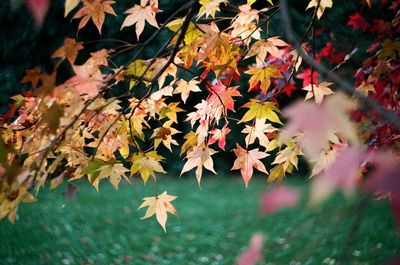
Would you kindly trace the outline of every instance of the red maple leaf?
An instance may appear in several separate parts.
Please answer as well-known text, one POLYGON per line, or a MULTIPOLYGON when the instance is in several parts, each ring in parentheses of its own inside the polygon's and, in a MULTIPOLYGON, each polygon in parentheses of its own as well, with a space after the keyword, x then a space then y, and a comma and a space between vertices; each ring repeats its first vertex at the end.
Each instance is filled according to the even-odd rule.
POLYGON ((301 74, 296 75, 297 78, 302 79, 303 79, 303 87, 306 87, 312 83, 314 84, 318 84, 318 75, 319 75, 317 71, 313 71, 312 75, 313 75, 311 79, 311 72, 312 72, 310 68, 306 68, 308 69, 303 69, 301 74))
POLYGON ((352 27, 356 30, 361 28, 364 33, 369 27, 370 29, 370 24, 357 12, 354 14, 349 16, 349 20, 346 25, 352 27))

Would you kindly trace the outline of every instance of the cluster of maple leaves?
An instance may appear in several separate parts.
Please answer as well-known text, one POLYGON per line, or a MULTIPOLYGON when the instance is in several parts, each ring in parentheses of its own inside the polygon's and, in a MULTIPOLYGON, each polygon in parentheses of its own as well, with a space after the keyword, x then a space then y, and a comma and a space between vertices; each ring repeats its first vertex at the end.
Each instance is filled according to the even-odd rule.
MULTIPOLYGON (((399 128, 387 121, 374 109, 366 109, 353 98, 340 93, 340 89, 303 61, 298 51, 279 36, 268 36, 268 23, 281 8, 272 1, 265 1, 262 9, 253 8, 255 0, 250 0, 237 7, 225 0, 211 0, 189 1, 161 25, 157 20, 157 15, 161 10, 157 0, 142 0, 126 11, 121 28, 133 28, 138 42, 133 44, 122 40, 119 48, 94 50, 83 64, 75 64, 79 53, 86 48, 84 43, 72 38, 66 38, 63 45, 51 55, 56 62, 52 73, 44 73, 38 68, 28 70, 21 83, 30 83, 32 90, 13 97, 14 103, 0 124, 0 218, 8 217, 13 222, 19 203, 34 201, 33 193, 38 190, 49 180, 52 189, 64 182, 85 178, 97 189, 100 182, 107 178, 116 189, 123 178, 129 182, 137 174, 145 183, 150 179, 156 184, 156 174, 165 172, 159 150, 165 148, 173 152, 172 145, 180 146, 180 155, 186 155, 181 175, 193 170, 200 186, 203 168, 214 173, 213 155, 224 150, 231 130, 240 130, 245 141, 236 143, 232 170, 239 170, 247 188, 255 169, 268 176, 268 182, 281 181, 285 175, 297 169, 299 157, 304 155, 311 165, 313 180, 310 203, 319 203, 338 187, 352 193, 359 186, 370 192, 388 196, 398 210, 400 202, 399 177, 399 128), (162 31, 168 32, 169 38, 152 58, 141 58, 143 50, 162 31), (304 101, 296 102, 281 112, 278 100, 291 98, 294 90, 304 96, 304 101), (61 64, 69 64, 75 75, 60 83, 57 78, 57 71, 61 64), (123 65, 116 65, 113 58, 126 50, 133 50, 137 53, 123 65), (223 28, 217 15, 226 9, 236 14, 229 19, 229 26, 223 28), (156 28, 152 36, 143 43, 140 37, 146 25, 156 28), (187 133, 180 132, 176 126, 182 122, 180 112, 186 112, 184 121, 192 127, 187 133), (194 93, 205 96, 193 107, 185 104, 194 93), (248 101, 240 107, 235 104, 235 99, 242 98, 245 93, 248 101), (117 96, 112 96, 112 90, 123 87, 125 92, 117 96), (266 166, 264 158, 275 155, 271 165, 266 166), (239 86, 239 79, 248 81, 247 87, 239 86), (176 16, 183 13, 187 15, 182 18, 176 16), (178 137, 183 134, 183 143, 178 137)), ((398 87, 400 83, 399 40, 399 1, 382 1, 378 4, 394 16, 367 21, 359 12, 351 15, 348 24, 356 30, 369 31, 377 38, 366 51, 365 61, 354 73, 356 90, 364 96, 374 98, 384 109, 399 113, 398 87)), ((317 37, 329 35, 322 29, 318 31, 319 20, 333 5, 332 0, 311 0, 307 7, 313 16, 310 22, 312 37, 306 32, 301 44, 305 52, 318 62, 334 66, 333 71, 338 71, 348 63, 360 48, 349 51, 336 51, 332 40, 319 50, 312 43, 317 37)), ((104 20, 111 15, 117 16, 113 8, 115 0, 65 0, 65 15, 79 21, 78 30, 93 23, 101 35, 104 20)), ((148 207, 143 219, 154 215, 165 231, 168 213, 177 214, 171 202, 177 198, 164 192, 147 198, 139 208, 148 207)), ((281 206, 294 205, 299 197, 297 193, 287 188, 280 188, 265 196, 265 212, 273 212, 281 206)), ((35 6, 33 1, 27 1, 34 13, 42 20, 46 9, 35 6)), ((371 1, 361 1, 361 7, 374 5, 371 1)))

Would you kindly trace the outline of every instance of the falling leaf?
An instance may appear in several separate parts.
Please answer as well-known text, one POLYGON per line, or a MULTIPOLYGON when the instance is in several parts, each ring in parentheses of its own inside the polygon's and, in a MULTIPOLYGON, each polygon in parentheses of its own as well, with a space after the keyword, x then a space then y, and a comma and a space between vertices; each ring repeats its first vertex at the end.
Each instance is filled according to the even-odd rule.
POLYGON ((187 153, 187 157, 186 158, 188 159, 184 165, 180 174, 181 175, 186 172, 194 168, 195 167, 197 167, 196 172, 196 176, 199 186, 201 181, 202 173, 202 168, 203 166, 207 169, 215 174, 216 174, 213 167, 213 161, 211 157, 214 154, 218 152, 212 149, 213 148, 197 146, 187 153))
POLYGON ((261 212, 266 214, 270 214, 282 208, 293 207, 298 203, 300 197, 300 193, 296 190, 283 186, 277 186, 273 190, 263 193, 261 199, 261 212))
POLYGON ((147 197, 143 199, 145 201, 139 206, 138 210, 145 207, 149 207, 148 208, 145 214, 141 219, 145 219, 150 217, 154 215, 155 214, 158 222, 162 227, 165 232, 166 232, 166 224, 168 216, 167 213, 168 212, 176 216, 177 216, 177 214, 176 210, 172 204, 170 202, 176 199, 178 197, 176 196, 168 195, 166 191, 163 192, 163 193, 157 196, 153 197, 147 197))
POLYGON ((262 258, 262 250, 264 242, 264 236, 261 234, 254 234, 251 239, 250 241, 250 245, 247 249, 243 251, 236 261, 236 265, 256 265, 262 258))
POLYGON ((267 153, 259 151, 258 148, 250 150, 243 149, 239 144, 236 144, 236 148, 233 150, 236 156, 237 157, 231 170, 240 169, 242 177, 244 181, 246 188, 247 188, 249 182, 253 175, 253 167, 262 172, 268 174, 264 164, 259 160, 269 156, 267 153))

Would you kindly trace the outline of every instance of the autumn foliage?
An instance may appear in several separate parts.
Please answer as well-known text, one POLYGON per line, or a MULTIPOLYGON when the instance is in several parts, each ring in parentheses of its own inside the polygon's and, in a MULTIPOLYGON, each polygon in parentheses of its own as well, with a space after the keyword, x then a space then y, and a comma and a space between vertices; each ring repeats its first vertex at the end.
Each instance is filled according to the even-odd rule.
MULTIPOLYGON (((85 27, 96 27, 99 34, 107 34, 102 30, 105 20, 124 17, 121 29, 136 37, 136 43, 114 39, 115 48, 89 50, 90 45, 71 37, 66 37, 63 45, 52 53, 55 69, 47 73, 35 68, 27 71, 20 83, 30 84, 31 90, 13 97, 9 112, 0 121, 0 218, 8 217, 13 222, 20 203, 34 201, 34 196, 48 181, 52 190, 64 182, 73 183, 77 180, 87 180, 98 190, 100 182, 108 181, 117 189, 121 180, 129 182, 137 175, 145 184, 149 181, 156 185, 157 175, 166 173, 160 150, 174 152, 176 145, 185 162, 180 174, 194 175, 199 185, 206 170, 215 174, 214 159, 217 152, 233 152, 236 157, 230 168, 240 173, 247 188, 255 172, 265 176, 267 183, 280 183, 285 176, 296 171, 302 156, 310 165, 312 186, 309 205, 318 204, 338 188, 350 193, 360 191, 385 197, 394 202, 400 201, 399 130, 400 41, 398 37, 400 26, 400 1, 359 1, 357 13, 349 14, 346 25, 354 31, 369 32, 368 43, 345 50, 336 42, 335 33, 325 29, 323 17, 335 11, 335 0, 311 0, 303 11, 310 14, 306 31, 293 36, 287 16, 289 7, 286 2, 249 0, 237 6, 227 0, 189 0, 166 20, 158 21, 158 15, 162 10, 157 0, 143 0, 118 15, 115 11, 118 1, 100 0, 65 0, 65 16, 78 24, 78 31, 85 27), (162 33, 169 37, 150 58, 142 57, 147 45, 162 33), (281 14, 283 26, 280 36, 269 36, 269 23, 281 14), (364 17, 362 11, 378 7, 386 11, 386 17, 364 17), (74 74, 63 81, 58 75, 58 69, 67 64, 74 74), (121 64, 116 64, 114 59, 128 52, 135 52, 121 64), (83 65, 75 62, 82 51, 89 55, 83 65), (154 33, 147 39, 141 39, 145 29, 154 33), (241 139, 231 137, 232 131, 240 131, 241 139), (233 150, 227 150, 227 140, 234 141, 233 150), (289 101, 295 101, 289 107, 280 108, 289 101), (187 103, 189 99, 198 101, 193 106, 187 103), (267 157, 272 157, 272 163, 267 163, 267 157), (189 128, 186 132, 177 128, 189 128), (223 14, 234 14, 228 18, 223 14)), ((172 204, 176 197, 165 192, 146 198, 139 208, 148 207, 143 219, 155 215, 165 231, 168 213, 176 215, 177 211, 172 204)), ((281 207, 295 205, 299 198, 298 192, 284 187, 279 187, 264 196, 263 212, 270 213, 281 207)), ((38 25, 42 25, 49 4, 46 0, 26 1, 38 25)), ((257 254, 263 239, 256 236, 249 250, 257 254)))

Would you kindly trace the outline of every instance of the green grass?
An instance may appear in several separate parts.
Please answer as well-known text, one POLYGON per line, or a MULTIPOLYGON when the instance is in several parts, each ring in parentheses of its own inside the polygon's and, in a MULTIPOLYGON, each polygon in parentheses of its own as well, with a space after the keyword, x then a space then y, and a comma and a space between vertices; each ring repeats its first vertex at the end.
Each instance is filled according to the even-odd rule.
MULTIPOLYGON (((299 264, 289 262, 299 262, 303 264, 326 264, 342 255, 344 249, 350 255, 344 264, 378 264, 399 253, 400 234, 394 229, 393 219, 387 201, 369 200, 362 213, 362 221, 352 244, 347 245, 349 232, 357 208, 358 198, 347 200, 337 194, 326 203, 313 210, 304 208, 304 202, 295 208, 282 210, 272 215, 262 215, 259 211, 259 196, 267 187, 263 179, 254 179, 246 190, 241 180, 213 176, 204 179, 200 191, 194 178, 170 179, 172 178, 159 179, 158 190, 179 196, 174 203, 179 214, 179 219, 170 215, 167 224, 168 233, 164 233, 154 218, 139 220, 146 210, 137 210, 144 196, 154 196, 151 183, 144 187, 138 180, 132 185, 124 184, 117 192, 107 183, 100 186, 100 194, 88 185, 81 186, 76 202, 68 202, 61 194, 61 190, 52 191, 44 190, 39 193, 37 203, 21 206, 19 210, 19 218, 13 226, 6 221, 0 222, 0 264, 108 264, 161 265, 234 264, 234 260, 245 247, 254 232, 262 232, 267 238, 264 248, 265 260, 259 264, 299 264)), ((287 183, 302 190, 307 190, 303 180, 292 180, 287 183)))

